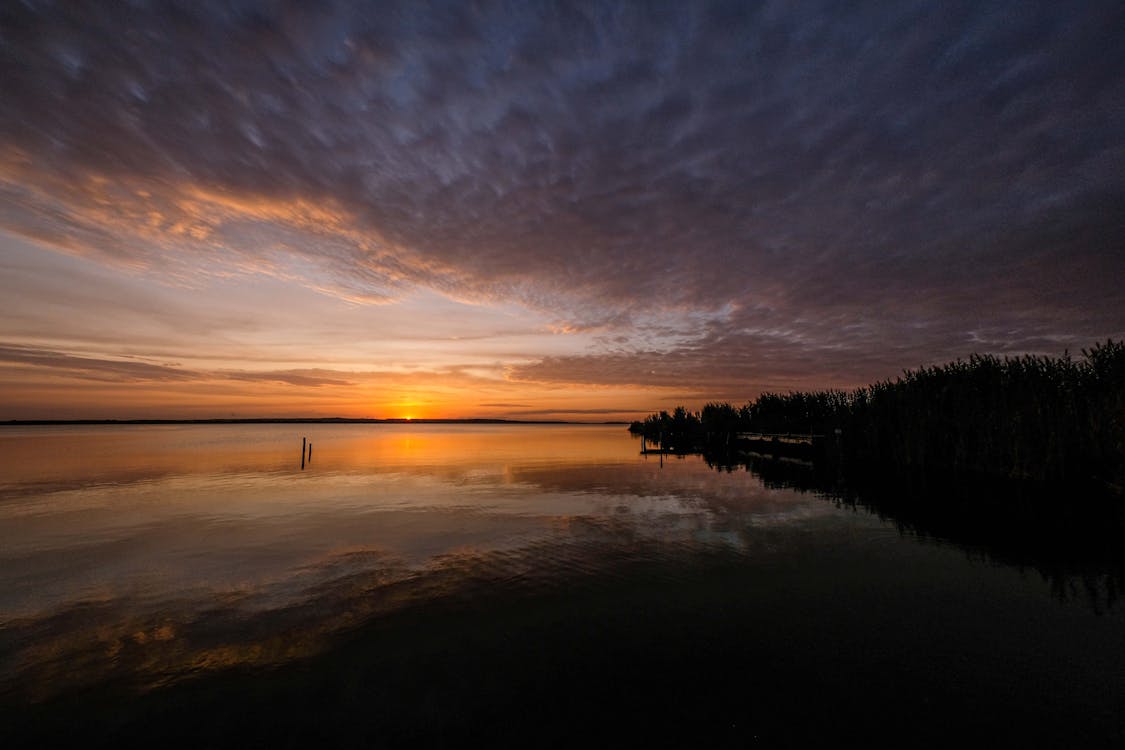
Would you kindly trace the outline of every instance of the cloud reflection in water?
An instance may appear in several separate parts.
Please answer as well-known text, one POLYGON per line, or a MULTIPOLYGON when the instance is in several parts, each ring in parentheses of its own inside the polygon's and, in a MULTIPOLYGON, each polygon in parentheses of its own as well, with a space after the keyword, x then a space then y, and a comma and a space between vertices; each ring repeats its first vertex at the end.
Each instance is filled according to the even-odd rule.
POLYGON ((6 440, 22 459, 3 485, 3 618, 4 682, 36 697, 113 678, 147 688, 206 671, 238 665, 259 667, 309 656, 346 630, 410 607, 446 600, 468 601, 497 589, 534 596, 579 579, 612 580, 630 569, 715 553, 755 556, 777 553, 777 537, 762 530, 778 524, 810 524, 837 512, 813 497, 763 486, 752 474, 720 475, 695 458, 678 462, 674 472, 641 458, 621 427, 270 426, 62 429, 27 433, 6 440), (302 473, 294 460, 295 431, 311 435, 317 459, 302 473))

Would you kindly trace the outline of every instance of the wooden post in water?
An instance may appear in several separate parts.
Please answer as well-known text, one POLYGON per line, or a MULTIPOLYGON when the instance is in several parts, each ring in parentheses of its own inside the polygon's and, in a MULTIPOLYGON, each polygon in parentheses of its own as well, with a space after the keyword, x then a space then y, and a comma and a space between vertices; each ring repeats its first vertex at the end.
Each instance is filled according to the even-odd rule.
POLYGON ((304 471, 306 460, 306 444, 307 438, 303 436, 302 441, 301 468, 304 471))
POLYGON ((312 446, 311 442, 309 442, 308 447, 308 461, 311 465, 312 446))

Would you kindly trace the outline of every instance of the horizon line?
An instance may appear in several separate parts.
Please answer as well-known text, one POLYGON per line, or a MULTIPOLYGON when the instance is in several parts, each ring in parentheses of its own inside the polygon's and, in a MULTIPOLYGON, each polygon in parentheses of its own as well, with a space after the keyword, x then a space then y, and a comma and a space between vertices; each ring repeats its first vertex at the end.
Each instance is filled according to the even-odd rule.
POLYGON ((182 418, 90 419, 28 419, 0 420, 0 426, 133 425, 196 424, 525 424, 626 425, 631 423, 627 420, 585 421, 540 419, 536 420, 497 418, 359 418, 337 417, 260 417, 256 418, 182 418))

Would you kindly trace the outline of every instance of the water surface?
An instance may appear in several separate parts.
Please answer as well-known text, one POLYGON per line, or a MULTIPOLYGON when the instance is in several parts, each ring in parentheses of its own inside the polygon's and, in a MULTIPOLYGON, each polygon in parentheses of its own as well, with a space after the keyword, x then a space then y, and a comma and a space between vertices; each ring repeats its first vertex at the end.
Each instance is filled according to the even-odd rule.
POLYGON ((248 738, 278 744, 462 744, 465 736, 546 745, 614 738, 627 744, 705 742, 778 745, 844 737, 898 741, 952 738, 970 732, 1094 744, 1124 739, 1125 637, 1120 610, 1065 599, 1036 571, 937 536, 919 536, 891 519, 762 480, 754 471, 714 472, 698 457, 640 456, 638 443, 617 426, 419 425, 179 425, 9 428, 0 433, 0 697, 18 738, 92 743, 238 744, 248 738), (302 437, 314 446, 302 469, 302 437))

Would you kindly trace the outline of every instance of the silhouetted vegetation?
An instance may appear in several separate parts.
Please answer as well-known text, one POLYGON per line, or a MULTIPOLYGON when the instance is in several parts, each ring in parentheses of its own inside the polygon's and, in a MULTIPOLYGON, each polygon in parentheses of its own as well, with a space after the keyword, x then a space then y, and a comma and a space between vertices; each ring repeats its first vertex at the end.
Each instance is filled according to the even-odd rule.
POLYGON ((905 372, 902 377, 851 391, 828 390, 782 394, 767 393, 741 407, 711 402, 696 414, 679 407, 671 414, 662 411, 630 426, 631 431, 685 450, 712 450, 732 443, 740 433, 817 435, 817 455, 842 461, 850 472, 867 468, 920 475, 949 473, 1036 482, 1090 481, 1117 493, 1125 492, 1125 343, 1109 341, 1082 352, 1083 358, 1028 356, 1002 359, 991 355, 976 355, 962 361, 905 372))

